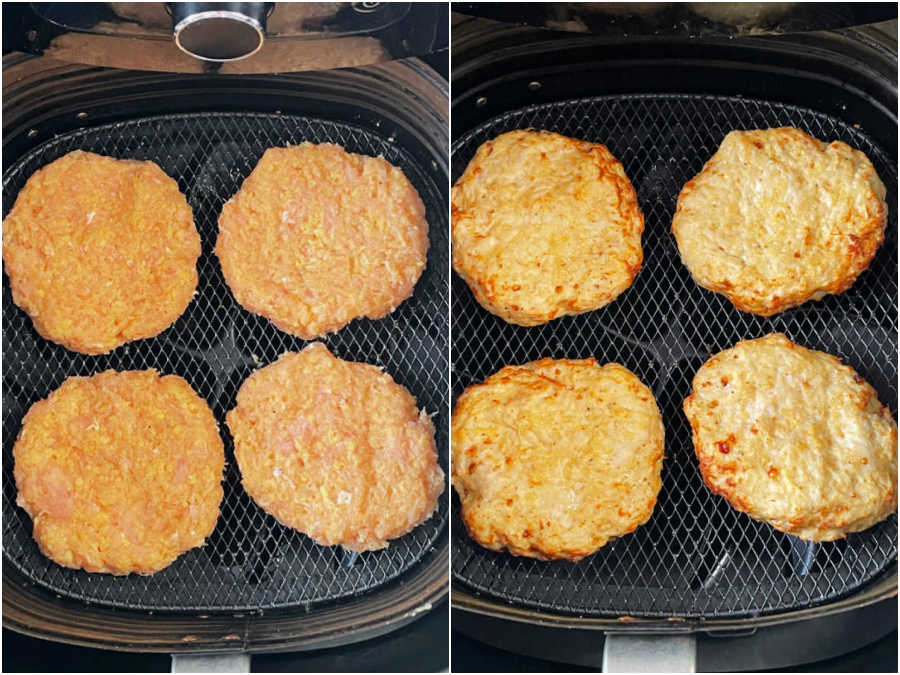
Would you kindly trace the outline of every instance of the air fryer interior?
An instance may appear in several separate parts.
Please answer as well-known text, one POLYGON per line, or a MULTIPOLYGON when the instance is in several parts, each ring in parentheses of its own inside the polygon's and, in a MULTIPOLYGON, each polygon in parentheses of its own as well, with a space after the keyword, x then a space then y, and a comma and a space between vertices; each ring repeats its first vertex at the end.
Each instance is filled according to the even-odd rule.
POLYGON ((634 184, 645 220, 643 267, 631 288, 606 308, 535 327, 516 327, 484 311, 458 275, 453 280, 454 395, 507 365, 544 358, 596 358, 599 363, 616 362, 625 365, 653 390, 667 431, 662 490, 650 521, 580 562, 544 562, 491 552, 472 542, 454 508, 452 566, 456 578, 475 589, 513 603, 581 615, 657 617, 744 616, 799 608, 840 598, 876 578, 896 555, 897 517, 836 542, 812 544, 781 533, 738 512, 704 486, 691 445, 691 429, 681 409, 694 373, 711 355, 745 339, 781 331, 796 343, 839 355, 875 386, 883 403, 896 411, 896 348, 897 314, 896 163, 863 132, 834 118, 803 108, 753 99, 720 96, 647 94, 608 96, 539 104, 498 116, 459 138, 453 145, 453 176, 458 178, 480 144, 504 132, 524 128, 545 129, 608 146, 634 184), (867 153, 888 189, 889 220, 886 241, 870 267, 850 291, 766 319, 738 311, 723 297, 698 287, 682 263, 669 228, 680 188, 699 171, 729 130, 796 126, 819 138, 841 140, 867 153))
POLYGON ((413 393, 420 407, 433 414, 441 465, 447 469, 447 229, 446 121, 441 82, 424 64, 413 61, 360 70, 264 77, 170 76, 49 64, 37 74, 7 79, 4 144, 4 210, 33 170, 75 148, 154 161, 177 180, 192 207, 203 243, 198 294, 183 316, 161 336, 122 347, 99 358, 72 353, 37 336, 27 316, 10 302, 8 279, 4 277, 4 559, 4 616, 6 625, 40 636, 114 648, 177 650, 314 648, 361 639, 396 627, 430 608, 446 593, 448 494, 443 495, 433 518, 381 551, 354 555, 318 545, 263 513, 242 491, 223 415, 233 406, 236 389, 252 370, 306 344, 237 306, 226 286, 212 251, 219 208, 234 193, 267 147, 307 141, 340 143, 349 151, 382 156, 403 169, 426 203, 430 237, 429 263, 411 298, 383 321, 359 320, 323 340, 338 357, 378 364, 413 393), (41 556, 30 537, 30 519, 16 506, 10 454, 24 412, 70 375, 149 366, 185 377, 213 408, 226 441, 227 467, 221 518, 207 545, 184 555, 164 571, 150 577, 94 575, 57 566, 41 556), (55 605, 51 613, 38 608, 55 605))
POLYGON ((356 67, 416 56, 421 57, 446 48, 449 41, 446 3, 432 2, 402 3, 294 2, 272 3, 7 3, 4 7, 4 49, 51 57, 63 61, 109 67, 177 73, 261 74, 356 67), (211 10, 227 9, 229 18, 210 16, 211 5, 219 4, 211 10))
POLYGON ((27 315, 13 305, 8 283, 4 284, 4 456, 3 494, 5 558, 33 581, 67 596, 99 604, 145 610, 260 610, 324 602, 358 594, 396 578, 417 563, 436 543, 445 526, 448 499, 443 495, 436 515, 384 549, 357 555, 337 547, 323 547, 260 510, 243 489, 223 415, 234 406, 237 389, 253 370, 275 361, 284 352, 301 350, 306 343, 276 329, 270 322, 239 307, 225 283, 213 252, 222 205, 235 193, 267 148, 298 144, 305 141, 338 143, 349 152, 382 157, 404 171, 426 203, 432 255, 412 298, 383 320, 359 320, 322 340, 338 358, 377 364, 412 392, 421 408, 434 413, 441 464, 447 467, 445 347, 446 309, 446 209, 441 207, 441 189, 404 149, 374 131, 321 119, 274 114, 198 113, 134 119, 59 135, 18 160, 4 176, 4 205, 11 206, 24 183, 37 169, 75 149, 121 158, 152 160, 177 181, 192 208, 203 243, 197 295, 183 315, 159 337, 134 343, 101 357, 77 354, 37 336, 27 315), (111 370, 138 370, 147 368, 183 376, 211 406, 226 440, 226 476, 221 518, 206 545, 189 551, 164 570, 153 575, 118 578, 62 568, 42 555, 31 537, 31 520, 15 503, 12 450, 23 415, 31 404, 46 397, 68 377, 111 370))
POLYGON ((486 551, 467 538, 453 497, 452 559, 454 605, 473 612, 521 621, 598 629, 675 631, 791 620, 841 610, 870 601, 868 588, 885 598, 896 585, 896 515, 869 531, 832 544, 808 545, 738 513, 703 487, 691 447, 690 430, 679 408, 695 371, 712 354, 741 340, 780 330, 799 343, 842 356, 875 386, 883 403, 896 412, 897 287, 896 214, 890 218, 885 243, 870 268, 848 292, 765 319, 738 311, 723 298, 698 287, 683 267, 669 229, 678 191, 700 169, 730 129, 793 125, 825 140, 842 139, 868 153, 889 190, 889 209, 896 211, 896 56, 864 29, 790 37, 698 40, 663 37, 625 40, 567 34, 504 25, 454 16, 453 179, 458 177, 480 143, 504 131, 532 126, 606 144, 622 162, 635 187, 646 219, 643 269, 630 289, 607 308, 533 328, 511 326, 481 309, 460 277, 453 275, 452 385, 454 397, 505 365, 545 357, 594 358, 624 363, 654 389, 668 430, 662 493, 651 521, 581 562, 539 562, 486 551))

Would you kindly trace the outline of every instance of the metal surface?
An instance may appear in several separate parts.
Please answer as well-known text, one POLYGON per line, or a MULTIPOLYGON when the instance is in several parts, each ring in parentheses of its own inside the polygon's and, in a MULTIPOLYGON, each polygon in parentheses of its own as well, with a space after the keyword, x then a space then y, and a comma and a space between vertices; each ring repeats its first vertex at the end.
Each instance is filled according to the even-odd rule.
POLYGON ((183 51, 191 56, 205 61, 222 62, 237 60, 249 57, 261 48, 265 39, 267 14, 273 3, 187 3, 171 3, 170 8, 174 25, 173 31, 176 45, 183 51))
POLYGON ((697 648, 695 635, 631 635, 610 633, 605 636, 603 644, 602 667, 603 672, 615 673, 620 672, 663 673, 696 673, 697 648))
MULTIPOLYGON (((835 658, 858 649, 856 657, 848 655, 843 667, 825 669, 847 672, 896 672, 897 652, 896 621, 898 600, 894 597, 863 608, 831 613, 806 609, 805 620, 762 626, 751 626, 736 630, 704 630, 701 625, 696 631, 698 672, 736 671, 741 672, 770 671, 835 658), (885 638, 893 633, 893 649, 886 649, 885 638), (854 662, 863 668, 846 667, 854 662)), ((563 630, 555 624, 521 623, 453 608, 452 664, 457 672, 490 671, 523 672, 534 669, 512 654, 592 668, 602 667, 602 646, 605 636, 602 631, 570 626, 563 630)), ((609 629, 620 634, 626 626, 613 626, 609 629)), ((657 635, 665 628, 656 629, 657 635)), ((568 670, 561 665, 557 670, 568 670)), ((799 670, 817 670, 809 667, 799 670)))
POLYGON ((885 20, 896 16, 896 8, 889 3, 843 2, 778 2, 774 3, 732 2, 620 2, 608 3, 574 2, 547 2, 521 3, 513 7, 501 3, 483 2, 453 3, 454 12, 515 24, 521 24, 574 33, 604 35, 620 40, 644 35, 707 38, 715 36, 774 35, 841 28, 885 20))
POLYGON ((172 656, 171 673, 251 673, 251 659, 250 654, 236 653, 234 654, 176 654, 172 656))
POLYGON ((457 274, 452 279, 454 327, 452 332, 454 397, 508 363, 521 363, 544 357, 593 358, 623 363, 653 389, 663 415, 667 439, 662 491, 651 521, 578 563, 537 561, 486 551, 467 537, 454 497, 451 569, 459 586, 523 607, 587 617, 690 618, 735 618, 787 612, 843 598, 882 575, 896 557, 897 515, 866 531, 832 543, 808 545, 739 513, 704 487, 692 449, 690 429, 680 409, 695 371, 711 355, 741 340, 780 330, 799 343, 841 356, 875 387, 882 402, 896 412, 897 291, 896 160, 860 129, 831 116, 805 108, 737 97, 671 94, 606 96, 536 105, 499 115, 460 137, 453 146, 452 177, 457 179, 479 144, 507 130, 532 126, 606 144, 625 166, 645 216, 644 267, 631 288, 605 309, 531 328, 510 325, 482 310, 457 274), (742 313, 722 297, 698 287, 682 264, 669 229, 680 187, 700 170, 729 129, 794 125, 824 140, 840 139, 867 153, 888 189, 889 220, 885 242, 870 267, 847 292, 768 318, 742 313))
MULTIPOLYGON (((394 139, 357 126, 304 116, 240 113, 202 113, 137 119, 62 134, 19 159, 4 175, 4 210, 8 210, 26 179, 39 167, 76 148, 121 157, 153 160, 178 181, 192 208, 203 243, 198 294, 181 318, 159 337, 123 346, 107 356, 79 355, 38 337, 26 315, 11 303, 8 279, 4 277, 3 372, 3 536, 4 562, 42 588, 65 597, 105 606, 146 610, 265 610, 300 607, 307 611, 324 603, 374 590, 441 555, 440 535, 445 531, 449 503, 445 492, 434 517, 384 550, 362 554, 351 561, 340 548, 322 548, 300 533, 282 526, 256 506, 241 488, 223 413, 233 406, 237 388, 252 370, 275 360, 284 351, 302 349, 304 342, 278 331, 267 321, 239 308, 225 285, 212 249, 217 231, 216 220, 222 204, 236 191, 266 148, 305 140, 337 142, 352 152, 382 156, 403 169, 421 195, 427 209, 431 243, 428 265, 411 298, 383 321, 359 320, 323 340, 338 357, 378 364, 414 394, 420 407, 434 414, 441 465, 447 467, 446 413, 447 226, 440 185, 394 139), (113 577, 62 568, 42 556, 31 538, 31 521, 15 504, 11 451, 23 414, 32 403, 45 397, 69 375, 149 367, 183 376, 208 401, 220 424, 228 455, 221 517, 206 546, 186 553, 165 570, 149 577, 113 577)), ((250 640, 244 631, 234 636, 238 644, 250 640)))
POLYGON ((424 56, 447 48, 449 38, 448 3, 310 3, 296 2, 274 3, 114 3, 7 3, 3 5, 4 53, 11 51, 50 56, 56 60, 114 68, 175 73, 261 74, 324 70, 362 66, 417 56, 424 56), (178 40, 193 56, 181 50, 173 40, 173 18, 178 25, 186 13, 199 10, 209 15, 210 11, 238 12, 237 20, 213 18, 189 24, 178 40), (200 60, 193 55, 211 57, 215 60, 200 60), (250 7, 262 5, 268 14, 250 7), (254 18, 249 24, 241 16, 254 18))
POLYGON ((265 28, 268 18, 268 29, 277 37, 333 37, 377 31, 401 22, 411 10, 412 3, 353 3, 345 2, 311 3, 280 2, 276 3, 228 2, 97 2, 72 4, 71 3, 31 3, 31 12, 45 20, 63 29, 103 34, 156 39, 171 39, 173 16, 177 24, 186 14, 207 11, 238 11, 252 16, 265 28), (253 9, 253 5, 260 6, 261 14, 253 9))

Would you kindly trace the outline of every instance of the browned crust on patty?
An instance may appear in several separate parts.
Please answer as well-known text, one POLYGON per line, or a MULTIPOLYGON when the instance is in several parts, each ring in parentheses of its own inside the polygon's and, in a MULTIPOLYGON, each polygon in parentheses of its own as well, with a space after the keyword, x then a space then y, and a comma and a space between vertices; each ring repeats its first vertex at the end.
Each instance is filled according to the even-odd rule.
POLYGON ((511 323, 529 326, 545 323, 557 317, 591 311, 611 302, 629 287, 642 265, 641 235, 644 225, 635 192, 620 162, 603 146, 545 131, 519 130, 506 133, 482 144, 453 188, 451 198, 453 265, 484 308, 511 323))
POLYGON ((782 334, 744 341, 710 358, 695 374, 692 393, 684 400, 684 411, 691 425, 693 442, 703 479, 711 491, 727 499, 734 508, 789 534, 811 541, 830 541, 867 528, 889 516, 896 508, 897 428, 890 411, 879 402, 875 390, 856 373, 833 356, 794 344, 782 334))
POLYGON ((884 239, 887 214, 884 187, 866 155, 839 141, 826 144, 795 128, 731 131, 700 173, 683 186, 672 225, 683 261, 699 285, 726 296, 739 309, 766 317, 803 303, 846 291, 869 265, 884 239))
POLYGON ((451 425, 453 460, 452 482, 461 499, 462 517, 470 537, 486 548, 544 560, 565 559, 576 561, 595 552, 612 539, 631 532, 651 517, 660 487, 664 442, 663 423, 651 391, 619 363, 600 366, 593 360, 543 360, 519 366, 506 366, 479 385, 468 387, 458 401, 451 425))

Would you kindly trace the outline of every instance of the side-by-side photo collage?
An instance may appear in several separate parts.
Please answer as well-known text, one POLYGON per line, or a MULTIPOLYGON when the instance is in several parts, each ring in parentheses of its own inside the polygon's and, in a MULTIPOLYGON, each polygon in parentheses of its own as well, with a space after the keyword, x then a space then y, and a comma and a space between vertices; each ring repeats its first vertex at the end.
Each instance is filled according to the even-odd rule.
POLYGON ((898 2, 2 2, 2 16, 2 635, 0 667, 4 673, 497 673, 898 672, 898 2))

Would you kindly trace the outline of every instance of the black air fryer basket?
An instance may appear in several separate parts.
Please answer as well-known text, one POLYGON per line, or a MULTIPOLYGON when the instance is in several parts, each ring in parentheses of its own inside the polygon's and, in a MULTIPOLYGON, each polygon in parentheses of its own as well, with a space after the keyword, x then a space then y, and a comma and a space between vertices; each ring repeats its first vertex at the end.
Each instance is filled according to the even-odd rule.
MULTIPOLYGON (((467 536, 453 495, 451 557, 455 628, 511 649, 549 658, 599 665, 600 647, 577 646, 559 627, 580 631, 688 633, 759 628, 853 609, 896 594, 897 514, 874 527, 833 543, 813 544, 785 535, 736 511, 704 486, 691 445, 691 429, 680 407, 697 369, 713 354, 746 339, 780 331, 799 344, 835 354, 865 377, 897 416, 897 183, 896 56, 878 47, 875 35, 865 30, 763 38, 613 37, 556 32, 456 16, 454 22, 452 179, 457 180, 481 143, 513 129, 544 129, 606 145, 621 162, 634 185, 645 220, 643 268, 630 289, 600 310, 534 327, 512 326, 482 309, 461 277, 452 274, 452 397, 507 365, 544 358, 586 358, 623 363, 654 391, 667 430, 662 487, 651 521, 578 563, 538 561, 484 550, 467 536), (729 130, 794 126, 824 140, 841 140, 867 153, 887 188, 889 215, 885 241, 869 268, 847 292, 767 318, 740 312, 721 296, 699 288, 681 262, 670 226, 680 188, 701 169, 729 130), (536 626, 533 641, 521 635, 536 626)), ((852 648, 852 639, 823 650, 852 648)))
POLYGON ((3 203, 5 216, 30 174, 76 148, 116 157, 152 160, 177 181, 191 206, 203 244, 197 296, 174 325, 155 338, 131 343, 103 356, 82 356, 39 337, 26 314, 12 303, 8 277, 3 279, 3 480, 4 626, 34 635, 106 648, 163 651, 268 651, 325 647, 379 635, 424 614, 443 599, 447 591, 449 496, 445 491, 432 518, 380 551, 352 554, 338 547, 322 547, 263 512, 243 491, 223 415, 234 406, 237 389, 252 371, 306 345, 238 306, 225 283, 213 251, 220 208, 237 190, 267 148, 308 141, 338 143, 350 152, 382 157, 403 170, 424 201, 431 233, 427 267, 412 296, 384 320, 359 320, 322 339, 339 358, 377 364, 412 392, 421 408, 434 415, 440 463, 446 474, 448 462, 447 293, 447 133, 446 82, 416 58, 356 69, 276 75, 180 75, 71 65, 14 53, 4 60, 3 203), (206 545, 180 556, 171 566, 152 576, 115 577, 62 568, 42 556, 31 537, 31 519, 16 504, 11 451, 25 411, 71 376, 150 367, 184 377, 212 408, 227 448, 222 514, 206 545))

